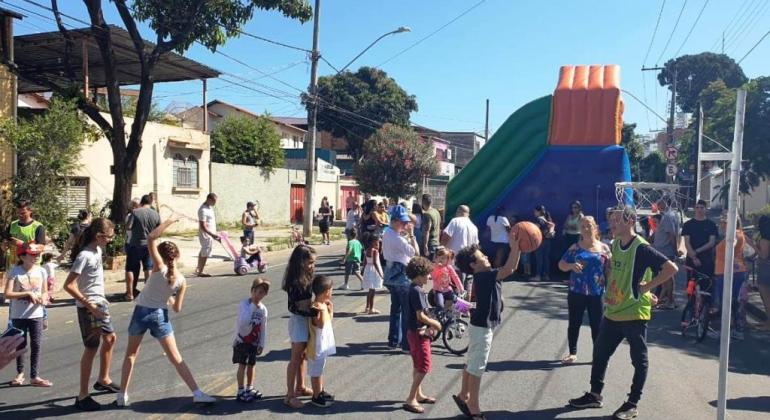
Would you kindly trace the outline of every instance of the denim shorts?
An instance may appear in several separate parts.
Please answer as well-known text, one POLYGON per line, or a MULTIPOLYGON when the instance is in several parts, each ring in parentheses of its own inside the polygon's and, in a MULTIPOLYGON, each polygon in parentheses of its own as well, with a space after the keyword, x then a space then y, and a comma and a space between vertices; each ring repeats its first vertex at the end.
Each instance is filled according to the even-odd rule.
POLYGON ((168 309, 152 308, 136 305, 129 325, 128 332, 130 336, 142 336, 149 329, 152 336, 157 339, 160 339, 173 334, 173 329, 169 319, 168 309))

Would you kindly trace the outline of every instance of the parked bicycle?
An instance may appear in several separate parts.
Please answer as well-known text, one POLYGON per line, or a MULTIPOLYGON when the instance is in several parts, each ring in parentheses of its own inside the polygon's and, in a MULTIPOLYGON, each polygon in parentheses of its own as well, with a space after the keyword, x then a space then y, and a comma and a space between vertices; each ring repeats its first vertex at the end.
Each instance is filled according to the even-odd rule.
POLYGON ((461 355, 467 352, 469 344, 468 322, 461 318, 468 317, 473 304, 459 297, 451 304, 450 309, 441 309, 434 306, 431 310, 431 316, 438 320, 442 327, 441 331, 435 332, 431 339, 433 343, 441 337, 445 348, 451 353, 457 355, 461 355))
POLYGON ((687 292, 688 299, 681 318, 681 333, 685 338, 690 331, 694 331, 696 342, 701 342, 707 335, 709 331, 715 332, 710 326, 711 321, 715 319, 718 315, 719 310, 712 308, 713 296, 714 278, 691 267, 685 266, 688 273, 687 292))

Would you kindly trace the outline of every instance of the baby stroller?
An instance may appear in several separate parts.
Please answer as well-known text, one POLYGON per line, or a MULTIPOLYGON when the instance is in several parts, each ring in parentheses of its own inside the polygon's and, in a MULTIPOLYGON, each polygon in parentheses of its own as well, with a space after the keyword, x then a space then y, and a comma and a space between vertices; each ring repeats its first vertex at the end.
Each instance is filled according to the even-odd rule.
MULTIPOLYGON (((222 243, 234 259, 234 272, 239 275, 247 275, 252 269, 256 268, 259 273, 264 273, 267 269, 267 263, 263 257, 260 261, 244 258, 237 250, 226 232, 219 232, 220 239, 222 243)), ((261 252, 261 250, 257 252, 261 252)))

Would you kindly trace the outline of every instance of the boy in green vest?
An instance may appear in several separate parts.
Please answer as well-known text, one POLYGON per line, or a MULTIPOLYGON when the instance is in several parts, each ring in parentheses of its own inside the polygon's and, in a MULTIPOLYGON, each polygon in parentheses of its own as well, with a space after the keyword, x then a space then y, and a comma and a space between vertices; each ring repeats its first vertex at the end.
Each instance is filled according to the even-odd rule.
POLYGON ((41 246, 45 245, 46 241, 46 232, 43 225, 32 218, 33 210, 28 200, 22 200, 17 203, 16 207, 18 219, 11 222, 8 229, 5 233, 6 245, 8 250, 6 267, 10 268, 17 262, 15 251, 17 247, 23 244, 33 242, 41 246))
POLYGON ((611 261, 604 298, 605 310, 599 334, 594 344, 594 349, 590 383, 591 391, 578 398, 568 400, 571 406, 577 408, 602 408, 602 398, 601 393, 604 386, 604 379, 610 357, 624 338, 629 344, 634 374, 630 393, 628 399, 612 416, 616 419, 630 419, 638 416, 637 405, 641 396, 648 369, 648 356, 646 339, 647 323, 651 317, 652 296, 651 290, 671 279, 678 270, 677 266, 653 248, 635 232, 636 214, 632 207, 618 206, 610 216, 610 226, 613 236, 611 261))

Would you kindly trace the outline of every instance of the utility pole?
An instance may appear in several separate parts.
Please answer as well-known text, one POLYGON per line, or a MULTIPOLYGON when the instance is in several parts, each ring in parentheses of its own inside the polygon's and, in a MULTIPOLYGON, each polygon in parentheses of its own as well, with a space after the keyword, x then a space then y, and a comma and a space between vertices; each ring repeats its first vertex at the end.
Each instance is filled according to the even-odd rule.
MULTIPOLYGON (((675 66, 674 68, 672 86, 672 95, 670 103, 670 107, 669 118, 667 126, 667 149, 664 153, 668 157, 667 173, 667 182, 673 184, 676 171, 676 159, 668 158, 669 155, 667 150, 675 148, 674 141, 674 123, 676 103, 677 81, 678 72, 675 66)), ((661 71, 666 69, 663 67, 646 67, 642 66, 642 71, 661 71)))
POLYGON ((696 160, 696 202, 701 199, 701 174, 702 170, 701 168, 702 164, 701 159, 702 148, 703 132, 703 109, 701 104, 699 104, 698 123, 697 149, 696 160))
POLYGON ((318 102, 317 93, 317 77, 318 63, 320 56, 319 49, 320 9, 320 0, 315 0, 314 15, 313 42, 311 54, 311 75, 309 91, 309 100, 311 105, 308 111, 308 129, 306 143, 307 163, 305 179, 303 223, 303 235, 308 238, 312 233, 312 219, 313 199, 315 187, 316 176, 315 169, 316 164, 315 151, 317 135, 317 125, 316 125, 318 102))
POLYGON ((489 99, 486 99, 486 103, 485 132, 485 143, 489 141, 489 107, 490 103, 489 99))

